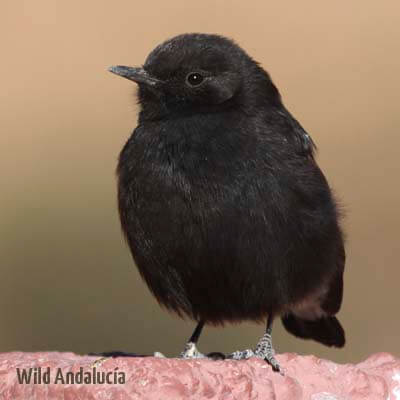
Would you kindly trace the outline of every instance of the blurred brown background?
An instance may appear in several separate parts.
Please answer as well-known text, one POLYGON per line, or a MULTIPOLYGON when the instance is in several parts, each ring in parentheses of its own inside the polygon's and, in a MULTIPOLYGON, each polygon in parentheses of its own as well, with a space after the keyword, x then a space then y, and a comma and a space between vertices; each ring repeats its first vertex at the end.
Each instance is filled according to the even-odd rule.
MULTIPOLYGON (((118 154, 136 123, 135 85, 106 72, 107 66, 114 64, 140 65, 150 50, 161 41, 179 33, 197 31, 219 33, 233 38, 270 72, 288 107, 313 137, 319 148, 319 162, 346 208, 345 228, 348 236, 344 302, 340 317, 347 331, 347 347, 343 350, 333 350, 292 337, 277 323, 273 334, 278 352, 312 353, 340 362, 355 362, 376 351, 388 351, 400 355, 399 288, 400 271, 399 266, 400 190, 399 185, 400 101, 400 6, 398 1, 341 0, 333 2, 309 1, 193 1, 173 0, 153 2, 129 0, 110 1, 2 0, 0 23, 0 182, 1 186, 0 209, 0 351, 70 350, 77 352, 116 350, 151 352, 158 349, 172 356, 180 352, 193 327, 193 323, 182 321, 160 309, 139 277, 120 232, 116 203, 115 167, 118 154)), ((243 324, 222 329, 208 328, 200 340, 200 350, 232 352, 256 343, 263 331, 263 326, 243 324)))

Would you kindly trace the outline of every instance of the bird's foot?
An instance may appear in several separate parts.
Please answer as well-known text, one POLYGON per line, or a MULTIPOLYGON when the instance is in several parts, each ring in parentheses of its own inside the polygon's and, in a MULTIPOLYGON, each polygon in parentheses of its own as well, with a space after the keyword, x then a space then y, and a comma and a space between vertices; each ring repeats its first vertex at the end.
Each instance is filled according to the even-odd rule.
POLYGON ((261 358, 268 362, 270 364, 274 371, 279 372, 283 372, 278 362, 275 357, 275 352, 273 348, 272 341, 271 331, 267 329, 267 331, 258 343, 254 352, 256 357, 261 358))
POLYGON ((191 342, 188 342, 185 347, 182 353, 180 354, 179 358, 186 359, 193 359, 206 358, 206 356, 200 352, 197 348, 195 343, 191 342))
POLYGON ((283 375, 283 370, 279 364, 275 357, 275 353, 273 349, 272 342, 271 332, 267 331, 257 344, 255 350, 248 349, 241 351, 236 351, 230 354, 227 358, 231 359, 238 360, 248 359, 252 357, 256 357, 264 360, 268 362, 271 366, 274 371, 279 372, 283 375))
MULTIPOLYGON (((189 353, 185 352, 188 347, 188 344, 187 344, 184 351, 180 354, 179 358, 188 359, 208 358, 214 360, 218 361, 219 360, 224 360, 226 357, 223 353, 219 352, 215 352, 209 353, 206 355, 201 354, 195 346, 194 350, 192 345, 189 349, 189 353)), ((166 357, 163 353, 159 352, 154 352, 153 357, 160 358, 166 358, 166 357)))
POLYGON ((232 353, 227 356, 228 359, 239 360, 245 360, 255 356, 255 354, 253 350, 251 349, 245 349, 247 350, 240 351, 236 351, 232 353))

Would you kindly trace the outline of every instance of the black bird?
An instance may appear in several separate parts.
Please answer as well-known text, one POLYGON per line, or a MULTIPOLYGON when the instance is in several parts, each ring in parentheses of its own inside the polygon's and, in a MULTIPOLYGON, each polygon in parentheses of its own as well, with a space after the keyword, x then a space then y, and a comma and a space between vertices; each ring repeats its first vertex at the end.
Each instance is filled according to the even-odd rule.
POLYGON ((137 126, 121 152, 117 169, 119 210, 122 228, 140 273, 161 305, 181 316, 187 316, 197 321, 198 325, 181 356, 187 358, 204 356, 195 347, 204 324, 221 325, 227 322, 254 321, 267 321, 266 332, 254 350, 236 351, 229 358, 242 359, 254 356, 266 359, 276 371, 281 368, 274 357, 271 339, 272 321, 280 315, 286 329, 297 337, 315 340, 328 346, 342 347, 345 342, 344 331, 335 315, 339 311, 342 301, 345 255, 338 209, 328 184, 314 158, 314 142, 284 106, 279 93, 267 72, 233 41, 218 35, 194 33, 177 36, 161 44, 150 53, 143 67, 113 66, 110 71, 137 83, 140 109, 137 126))

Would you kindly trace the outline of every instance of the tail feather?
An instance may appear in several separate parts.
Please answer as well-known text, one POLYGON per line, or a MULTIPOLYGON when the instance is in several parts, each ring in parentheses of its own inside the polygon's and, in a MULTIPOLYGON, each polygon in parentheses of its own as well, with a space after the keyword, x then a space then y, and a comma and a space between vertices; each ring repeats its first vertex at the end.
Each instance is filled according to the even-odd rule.
POLYGON ((282 317, 282 322, 287 331, 300 338, 307 339, 312 339, 327 346, 343 347, 345 343, 345 333, 340 323, 336 317, 332 316, 323 317, 315 320, 310 320, 302 319, 291 313, 282 317))

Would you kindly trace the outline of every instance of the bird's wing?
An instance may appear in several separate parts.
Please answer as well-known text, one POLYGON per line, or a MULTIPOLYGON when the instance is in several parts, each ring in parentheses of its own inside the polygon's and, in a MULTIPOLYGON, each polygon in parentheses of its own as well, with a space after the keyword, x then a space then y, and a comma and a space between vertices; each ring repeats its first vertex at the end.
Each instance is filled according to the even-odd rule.
POLYGON ((330 280, 322 284, 321 287, 309 296, 293 306, 290 311, 296 318, 313 321, 323 317, 327 317, 335 315, 339 310, 341 306, 343 294, 343 275, 345 260, 344 245, 341 242, 338 252, 336 262, 336 268, 333 275, 330 278, 330 280))
POLYGON ((345 251, 343 243, 340 245, 339 252, 337 262, 337 268, 335 273, 329 284, 328 290, 321 303, 321 307, 323 311, 330 315, 336 314, 339 310, 342 302, 343 292, 343 276, 345 261, 345 251))
POLYGON ((308 134, 300 124, 290 113, 287 109, 283 107, 278 113, 283 116, 286 122, 287 129, 283 129, 282 131, 285 135, 286 139, 292 142, 297 150, 297 152, 306 156, 313 156, 316 149, 316 146, 310 135, 308 134))
POLYGON ((297 120, 293 119, 292 120, 294 131, 296 141, 297 140, 299 148, 300 148, 303 153, 309 155, 313 155, 314 151, 316 150, 316 146, 309 134, 304 130, 297 120))
POLYGON ((337 268, 335 274, 329 283, 328 289, 323 291, 323 297, 311 298, 295 307, 288 313, 282 316, 282 322, 287 331, 298 337, 306 339, 313 339, 328 346, 344 347, 345 341, 345 333, 340 323, 334 315, 339 311, 341 305, 343 292, 343 274, 345 258, 344 245, 340 245, 337 268))

